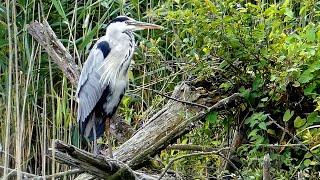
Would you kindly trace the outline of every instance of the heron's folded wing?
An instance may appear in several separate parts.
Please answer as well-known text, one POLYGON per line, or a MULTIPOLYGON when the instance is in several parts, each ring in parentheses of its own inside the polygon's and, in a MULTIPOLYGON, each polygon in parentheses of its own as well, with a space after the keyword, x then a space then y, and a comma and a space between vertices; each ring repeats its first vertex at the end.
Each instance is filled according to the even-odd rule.
POLYGON ((98 69, 105 64, 107 60, 105 52, 95 46, 91 51, 86 62, 85 63, 82 70, 79 81, 77 90, 78 104, 78 114, 77 121, 83 122, 89 115, 96 105, 103 93, 103 92, 107 85, 104 84, 100 81, 101 77, 101 73, 98 69))

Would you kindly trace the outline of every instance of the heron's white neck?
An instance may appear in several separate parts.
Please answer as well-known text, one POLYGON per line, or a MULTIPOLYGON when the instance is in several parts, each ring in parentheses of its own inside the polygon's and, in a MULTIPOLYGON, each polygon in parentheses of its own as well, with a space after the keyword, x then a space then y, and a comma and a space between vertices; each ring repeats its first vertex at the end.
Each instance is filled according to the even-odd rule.
POLYGON ((110 59, 107 63, 108 65, 106 67, 103 77, 104 81, 114 82, 118 82, 117 81, 118 78, 123 79, 127 79, 127 75, 128 69, 130 65, 131 60, 134 53, 135 43, 134 37, 132 32, 128 31, 126 32, 122 32, 114 30, 107 29, 107 32, 105 37, 110 46, 111 51, 110 51, 109 55, 108 55, 110 59))

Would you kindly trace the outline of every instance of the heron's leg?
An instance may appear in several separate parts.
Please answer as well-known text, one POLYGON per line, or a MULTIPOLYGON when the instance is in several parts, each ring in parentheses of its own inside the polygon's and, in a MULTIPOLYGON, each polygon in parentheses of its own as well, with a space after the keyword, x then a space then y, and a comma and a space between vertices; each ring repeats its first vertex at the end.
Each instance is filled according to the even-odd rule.
POLYGON ((94 156, 97 156, 98 155, 97 146, 97 142, 96 127, 96 123, 94 123, 93 128, 93 134, 94 138, 93 145, 93 152, 94 156))
POLYGON ((111 119, 109 118, 107 118, 106 121, 106 128, 107 138, 108 150, 108 154, 110 158, 113 158, 112 147, 111 136, 110 131, 110 127, 111 121, 110 123, 111 119))

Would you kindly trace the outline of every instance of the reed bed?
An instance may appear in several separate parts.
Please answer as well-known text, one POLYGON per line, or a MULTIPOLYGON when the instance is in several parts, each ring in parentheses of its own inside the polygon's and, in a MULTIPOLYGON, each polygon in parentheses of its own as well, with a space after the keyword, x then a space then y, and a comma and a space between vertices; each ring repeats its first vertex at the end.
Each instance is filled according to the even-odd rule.
MULTIPOLYGON (((16 177, 21 180, 28 172, 36 177, 44 177, 71 169, 48 158, 47 152, 52 139, 59 139, 71 144, 79 145, 79 138, 76 120, 76 110, 75 89, 62 74, 58 68, 39 45, 28 33, 26 27, 30 22, 47 20, 61 41, 71 53, 76 62, 80 67, 85 60, 92 44, 99 37, 104 33, 104 26, 108 21, 116 16, 125 14, 134 18, 146 21, 154 21, 148 14, 158 2, 152 1, 142 1, 100 0, 96 1, 90 0, 79 1, 61 0, 44 1, 34 0, 18 1, 7 0, 0 3, 0 162, 1 168, 0 175, 5 178, 16 177)), ((151 52, 146 46, 155 46, 149 42, 155 34, 150 31, 143 34, 143 39, 141 34, 136 35, 141 42, 134 58, 134 64, 130 71, 131 84, 140 88, 130 88, 125 98, 126 102, 121 104, 119 113, 124 114, 127 122, 135 124, 143 118, 145 109, 152 105, 153 93, 143 88, 149 87, 164 90, 172 83, 172 77, 166 79, 166 75, 170 74, 172 70, 168 70, 163 63, 166 59, 166 55, 162 54, 160 50, 151 52)))

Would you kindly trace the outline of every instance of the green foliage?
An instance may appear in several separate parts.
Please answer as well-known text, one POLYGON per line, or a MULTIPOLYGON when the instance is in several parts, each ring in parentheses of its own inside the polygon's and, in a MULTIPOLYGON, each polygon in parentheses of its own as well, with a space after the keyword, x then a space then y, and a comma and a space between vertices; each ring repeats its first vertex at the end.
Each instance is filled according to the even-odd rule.
POLYGON ((294 111, 286 110, 283 117, 283 121, 289 121, 292 117, 294 115, 294 111))
POLYGON ((206 120, 206 121, 210 121, 209 122, 214 124, 217 123, 218 115, 218 113, 216 112, 211 112, 211 113, 207 115, 206 120))
MULTIPOLYGON (((301 170, 307 167, 300 164, 304 161, 300 156, 306 153, 290 148, 283 148, 279 153, 261 145, 270 143, 281 144, 286 144, 293 140, 285 135, 272 123, 271 118, 284 127, 289 128, 292 134, 302 131, 299 136, 309 148, 315 147, 314 152, 319 148, 314 146, 319 143, 316 127, 311 131, 305 129, 320 122, 317 111, 319 111, 318 89, 320 84, 319 77, 320 70, 319 43, 320 31, 317 2, 305 0, 301 1, 288 1, 274 2, 256 1, 252 2, 244 1, 213 1, 185 0, 183 1, 167 2, 159 6, 156 12, 172 27, 174 33, 166 35, 173 43, 175 50, 173 55, 179 61, 184 61, 184 67, 189 75, 195 77, 200 81, 204 79, 212 83, 214 89, 218 89, 225 95, 234 92, 240 92, 246 100, 246 104, 242 105, 238 111, 238 117, 230 118, 235 115, 229 115, 225 118, 211 114, 207 116, 205 125, 201 131, 201 136, 192 136, 192 142, 203 143, 202 137, 209 138, 215 141, 223 139, 223 135, 227 135, 231 126, 242 129, 246 139, 251 146, 240 151, 239 157, 242 158, 243 168, 253 180, 261 175, 261 169, 253 169, 257 166, 261 167, 261 163, 253 163, 253 159, 262 160, 265 153, 271 151, 272 161, 278 162, 273 170, 276 177, 292 178, 297 168, 301 170), (216 131, 221 133, 214 138, 209 134, 223 126, 225 131, 216 131), (282 167, 288 167, 289 171, 281 170, 282 167), (243 126, 237 127, 243 121, 243 126), (236 118, 240 120, 237 125, 236 118), (244 156, 250 158, 245 160, 244 156), (202 139, 196 142, 197 138, 202 139)), ((307 162, 314 161, 313 155, 307 162)), ((320 168, 315 164, 312 168, 320 168)))

